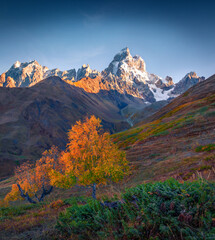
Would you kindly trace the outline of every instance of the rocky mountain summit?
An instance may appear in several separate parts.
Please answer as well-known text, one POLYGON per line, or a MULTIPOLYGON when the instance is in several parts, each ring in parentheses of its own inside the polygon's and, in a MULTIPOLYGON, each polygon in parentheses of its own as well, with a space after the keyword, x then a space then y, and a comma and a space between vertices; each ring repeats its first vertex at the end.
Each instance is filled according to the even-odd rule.
POLYGON ((121 95, 125 93, 138 98, 142 99, 144 103, 153 103, 174 98, 184 92, 195 84, 204 80, 204 77, 198 77, 195 72, 188 73, 182 80, 175 84, 170 76, 168 76, 164 79, 154 74, 148 73, 146 69, 146 65, 143 59, 139 55, 132 56, 128 48, 126 47, 116 54, 107 68, 100 73, 99 71, 91 69, 89 65, 84 65, 76 71, 74 68, 66 71, 62 71, 56 68, 51 70, 44 66, 42 66, 36 61, 21 63, 18 61, 7 71, 0 76, 0 87, 30 87, 51 76, 57 76, 68 83, 74 85, 84 88, 87 92, 96 93, 102 90, 117 90, 121 95))
POLYGON ((144 61, 140 56, 136 55, 132 57, 128 48, 124 48, 117 54, 115 56, 113 60, 109 65, 102 73, 105 79, 106 79, 113 84, 115 84, 118 91, 125 91, 136 97, 142 98, 147 102, 151 103, 164 100, 175 97, 184 92, 189 88, 199 82, 204 80, 204 77, 198 77, 196 73, 192 72, 188 73, 182 80, 175 84, 174 83, 172 77, 168 76, 164 79, 154 74, 148 73, 146 70, 146 65, 144 61))
MULTIPOLYGON (((66 71, 62 71, 58 69, 51 70, 35 61, 23 63, 18 61, 12 65, 9 70, 0 75, 0 160, 2 169, 14 169, 10 166, 15 166, 16 159, 25 160, 33 160, 38 158, 44 150, 49 148, 54 145, 64 148, 66 143, 68 130, 76 121, 84 118, 92 114, 101 119, 104 129, 113 133, 128 129, 136 124, 148 119, 155 113, 168 104, 171 100, 199 82, 199 86, 206 82, 203 77, 198 77, 196 73, 192 72, 187 74, 182 80, 175 84, 172 78, 168 76, 164 79, 154 74, 147 72, 145 63, 143 59, 137 55, 132 56, 128 48, 124 48, 120 52, 116 54, 107 68, 101 72, 92 69, 87 65, 83 65, 79 70, 71 69, 66 71)), ((7 171, 0 172, 0 178, 11 174, 7 171)))
POLYGON ((18 61, 13 64, 11 68, 0 76, 0 86, 7 87, 27 87, 31 86, 44 79, 45 75, 49 68, 41 66, 37 61, 33 61, 29 62, 21 63, 18 61))
POLYGON ((194 72, 189 72, 191 73, 186 74, 184 78, 176 84, 172 92, 174 94, 175 94, 179 95, 183 93, 188 89, 193 86, 202 81, 205 80, 205 77, 201 77, 197 76, 198 75, 194 72))
POLYGON ((93 78, 101 73, 98 72, 98 71, 90 69, 89 65, 84 65, 77 71, 74 69, 72 69, 64 71, 59 70, 58 68, 50 70, 46 67, 41 65, 36 61, 21 63, 18 61, 14 63, 10 69, 4 73, 0 75, 0 87, 30 87, 51 76, 57 76, 61 78, 62 80, 69 81, 73 82, 79 80, 84 77, 89 77, 93 78))
POLYGON ((165 80, 154 74, 151 74, 146 71, 146 65, 144 61, 140 56, 136 55, 132 57, 128 48, 124 48, 117 54, 115 56, 113 60, 109 65, 102 73, 105 79, 106 79, 113 84, 115 84, 118 91, 125 91, 133 96, 141 98, 146 102, 150 102, 150 103, 162 100, 166 100, 171 97, 171 93, 170 89, 174 88, 174 84, 171 78, 167 76, 165 80))

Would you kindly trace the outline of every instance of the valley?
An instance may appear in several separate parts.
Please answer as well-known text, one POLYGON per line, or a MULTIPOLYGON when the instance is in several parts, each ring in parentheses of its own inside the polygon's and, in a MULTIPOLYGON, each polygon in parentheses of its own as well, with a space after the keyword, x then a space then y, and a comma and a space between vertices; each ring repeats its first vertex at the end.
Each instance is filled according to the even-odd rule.
POLYGON ((140 58, 136 57, 132 58, 126 49, 116 55, 109 67, 102 74, 95 71, 90 71, 88 66, 84 66, 85 72, 77 71, 82 78, 74 80, 62 78, 62 73, 54 74, 59 76, 50 76, 31 85, 3 85, 0 89, 0 162, 1 166, 0 177, 0 202, 2 206, 0 210, 0 237, 7 240, 12 239, 67 239, 81 237, 88 239, 93 236, 97 239, 112 239, 116 236, 120 239, 141 239, 143 233, 148 239, 153 236, 161 239, 173 235, 179 237, 182 233, 175 229, 183 229, 183 236, 197 236, 196 229, 198 229, 198 234, 211 237, 213 233, 214 217, 207 217, 208 208, 213 215, 215 167, 215 74, 208 79, 200 78, 194 73, 187 74, 178 84, 171 83, 170 77, 166 82, 153 75, 154 80, 150 79, 152 76, 145 72, 145 66, 140 58), (98 186, 96 202, 91 199, 91 188, 76 185, 68 189, 55 188, 43 203, 27 204, 19 199, 9 205, 3 200, 15 184, 14 169, 27 161, 34 162, 39 159, 44 151, 55 145, 61 150, 66 149, 68 139, 67 132, 78 120, 82 120, 93 115, 99 118, 104 130, 110 132, 112 141, 126 154, 130 169, 130 174, 118 183, 110 183, 98 186), (181 204, 187 204, 191 210, 189 199, 193 201, 192 209, 193 213, 187 212, 181 204), (198 218, 197 203, 201 202, 202 220, 198 218), (102 211, 113 218, 114 224, 108 217, 104 219, 99 215, 102 211), (135 65, 125 73, 125 63, 130 67, 129 60, 135 65), (139 213, 139 207, 144 211, 147 217, 142 218, 139 213), (165 224, 173 224, 173 230, 164 229, 165 224), (204 189, 207 189, 207 207, 204 201, 204 189), (155 219, 153 228, 146 218, 155 219), (100 217, 100 224, 98 228, 96 216, 100 217), (150 206, 152 200, 155 207, 153 212, 150 206), (133 72, 136 63, 139 69, 133 72), (174 220, 174 224, 169 222, 169 218, 174 220), (79 232, 84 223, 85 229, 79 232), (87 210, 88 218, 84 218, 87 210), (145 225, 140 228, 142 221, 145 225), (93 220, 93 226, 89 220, 93 220), (163 225, 158 221, 164 221, 163 225), (114 215, 119 213, 120 217, 114 215), (115 230, 117 225, 117 234, 115 230))
POLYGON ((137 55, 131 56, 129 48, 124 48, 114 56, 112 61, 106 69, 101 72, 90 69, 89 65, 85 65, 77 70, 73 69, 66 71, 61 71, 57 69, 50 70, 46 67, 42 66, 36 61, 21 63, 18 61, 7 71, 0 76, 0 112, 1 116, 0 121, 0 160, 2 167, 2 171, 0 171, 0 178, 4 178, 11 175, 15 166, 27 160, 34 160, 38 158, 44 150, 56 145, 63 149, 65 146, 68 129, 77 121, 89 115, 94 115, 102 119, 104 129, 111 133, 115 133, 129 128, 149 117, 163 107, 180 94, 199 82, 204 82, 204 77, 198 77, 196 73, 192 72, 187 74, 182 80, 175 84, 171 77, 167 76, 164 80, 155 74, 151 74, 146 71, 146 65, 143 59, 137 55))

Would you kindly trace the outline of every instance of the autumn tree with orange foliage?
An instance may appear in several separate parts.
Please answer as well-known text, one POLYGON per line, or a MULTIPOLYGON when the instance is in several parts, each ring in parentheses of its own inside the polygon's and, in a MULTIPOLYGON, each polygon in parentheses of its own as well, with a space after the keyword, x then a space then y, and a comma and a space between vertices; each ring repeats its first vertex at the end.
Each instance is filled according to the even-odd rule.
POLYGON ((46 195, 50 194, 53 188, 50 182, 49 173, 51 169, 60 170, 60 164, 58 164, 58 159, 59 151, 54 145, 51 149, 44 152, 39 160, 37 160, 35 166, 31 163, 27 162, 24 163, 20 166, 15 169, 16 184, 13 184, 11 192, 6 195, 5 201, 12 201, 20 199, 25 199, 31 203, 36 203, 36 201, 41 202, 46 195))
POLYGON ((69 142, 65 151, 62 152, 59 161, 61 165, 61 171, 58 171, 52 168, 50 175, 52 185, 59 187, 68 188, 76 184, 86 186, 91 186, 93 190, 92 193, 93 198, 96 199, 96 185, 105 184, 110 181, 117 182, 127 175, 129 169, 128 162, 123 151, 119 150, 117 146, 111 141, 109 133, 102 133, 101 120, 92 115, 90 118, 87 118, 82 122, 78 120, 68 133, 69 142))

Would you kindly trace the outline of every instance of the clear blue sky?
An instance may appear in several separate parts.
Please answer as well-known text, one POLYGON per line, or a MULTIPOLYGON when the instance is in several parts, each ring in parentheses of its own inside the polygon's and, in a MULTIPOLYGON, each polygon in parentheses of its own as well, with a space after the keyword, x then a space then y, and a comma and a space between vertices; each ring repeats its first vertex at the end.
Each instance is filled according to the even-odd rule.
POLYGON ((130 48, 132 55, 138 54, 145 60, 147 71, 163 77, 170 74, 176 82, 183 77, 187 72, 196 71, 198 75, 209 76, 215 73, 215 19, 214 15, 215 5, 212 1, 173 1, 168 0, 138 1, 134 0, 130 1, 91 1, 79 0, 61 1, 57 0, 47 1, 8 1, 1 2, 0 25, 1 32, 0 39, 0 73, 4 72, 17 60, 24 62, 36 59, 41 64, 51 68, 59 68, 63 70, 79 67, 84 64, 90 64, 91 68, 101 70, 107 67, 115 54, 126 46, 130 48))

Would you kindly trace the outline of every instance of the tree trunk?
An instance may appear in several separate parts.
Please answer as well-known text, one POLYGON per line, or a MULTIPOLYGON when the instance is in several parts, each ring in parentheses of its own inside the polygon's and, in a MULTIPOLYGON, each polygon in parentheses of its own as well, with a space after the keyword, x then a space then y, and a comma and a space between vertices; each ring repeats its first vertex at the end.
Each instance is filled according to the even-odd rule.
POLYGON ((93 183, 92 188, 92 195, 93 199, 97 200, 96 199, 96 185, 97 184, 93 183))
MULTIPOLYGON (((38 202, 44 201, 43 200, 45 196, 50 194, 52 192, 53 188, 53 186, 52 186, 48 189, 50 190, 46 190, 43 186, 43 190, 41 195, 39 199, 37 195, 38 194, 35 194, 35 198, 36 198, 38 202)), ((25 194, 24 192, 20 185, 18 184, 16 185, 18 186, 20 193, 21 197, 27 200, 28 202, 36 204, 35 203, 37 202, 35 201, 29 196, 27 192, 25 194)))
POLYGON ((33 203, 35 204, 36 202, 30 198, 30 197, 27 192, 26 195, 23 190, 19 184, 16 185, 18 186, 20 193, 21 197, 27 200, 28 202, 33 203))
POLYGON ((44 186, 43 189, 43 191, 39 200, 39 202, 43 201, 43 200, 45 196, 50 194, 52 192, 53 188, 53 186, 51 186, 49 190, 45 190, 44 186))

